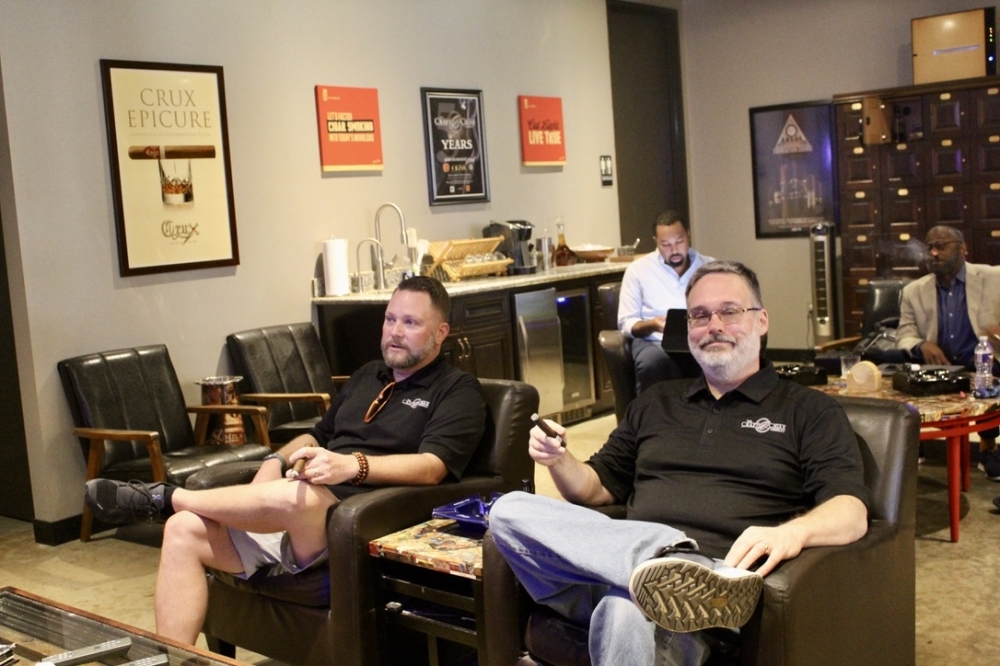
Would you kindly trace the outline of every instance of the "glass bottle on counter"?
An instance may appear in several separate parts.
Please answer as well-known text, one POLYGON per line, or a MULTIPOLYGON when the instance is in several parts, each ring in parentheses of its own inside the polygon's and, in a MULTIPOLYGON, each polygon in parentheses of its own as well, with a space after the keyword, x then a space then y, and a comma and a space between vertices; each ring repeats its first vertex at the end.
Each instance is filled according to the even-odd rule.
POLYGON ((557 244, 553 251, 553 263, 557 266, 568 266, 578 263, 578 256, 570 249, 566 243, 564 225, 561 217, 557 219, 556 229, 557 227, 557 244))

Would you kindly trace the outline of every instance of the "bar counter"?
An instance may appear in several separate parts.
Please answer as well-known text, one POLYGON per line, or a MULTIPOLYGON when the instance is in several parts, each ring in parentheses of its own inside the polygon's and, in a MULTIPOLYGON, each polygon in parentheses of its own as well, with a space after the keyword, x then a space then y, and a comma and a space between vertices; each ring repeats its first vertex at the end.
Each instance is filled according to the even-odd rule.
MULTIPOLYGON (((456 282, 443 282, 443 284, 451 297, 464 296, 503 290, 523 291, 527 288, 541 286, 558 286, 557 282, 605 275, 616 276, 624 272, 630 262, 608 262, 580 263, 572 266, 554 267, 549 270, 526 275, 491 277, 476 277, 456 282)), ((315 297, 311 300, 314 305, 345 304, 386 304, 393 293, 393 287, 380 290, 372 290, 340 296, 327 296, 315 297)))
MULTIPOLYGON (((591 413, 598 413, 613 408, 613 393, 598 342, 598 333, 604 326, 605 319, 598 289, 603 284, 619 282, 629 263, 607 261, 558 267, 528 275, 468 278, 457 282, 443 282, 452 300, 449 335, 442 346, 441 354, 451 363, 481 378, 520 379, 518 333, 514 302, 518 294, 551 288, 561 293, 586 294, 589 305, 590 330, 578 330, 579 335, 589 336, 590 361, 593 365, 595 402, 591 413)), ((333 373, 348 376, 369 360, 382 358, 379 344, 385 307, 392 294, 392 288, 340 296, 316 297, 312 299, 321 340, 333 373)))

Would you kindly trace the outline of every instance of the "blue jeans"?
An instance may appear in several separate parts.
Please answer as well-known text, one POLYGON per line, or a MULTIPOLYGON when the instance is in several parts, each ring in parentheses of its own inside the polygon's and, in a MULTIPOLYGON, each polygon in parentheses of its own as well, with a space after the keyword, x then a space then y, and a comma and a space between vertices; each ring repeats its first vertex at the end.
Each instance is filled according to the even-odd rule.
POLYGON ((652 557, 661 547, 695 543, 680 531, 662 524, 629 520, 614 520, 596 511, 551 498, 515 492, 500 497, 489 511, 490 528, 498 548, 525 589, 534 600, 589 628, 589 651, 594 666, 625 664, 638 666, 660 664, 675 666, 703 663, 710 652, 699 633, 673 633, 651 624, 631 600, 627 584, 636 565, 652 557))

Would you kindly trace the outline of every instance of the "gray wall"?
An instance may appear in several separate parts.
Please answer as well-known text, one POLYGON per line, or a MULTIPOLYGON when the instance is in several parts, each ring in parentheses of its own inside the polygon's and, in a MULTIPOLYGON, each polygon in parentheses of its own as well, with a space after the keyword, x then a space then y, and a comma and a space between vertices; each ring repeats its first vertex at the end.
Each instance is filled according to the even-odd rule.
POLYGON ((0 199, 37 520, 54 521, 80 513, 84 469, 56 372, 56 361, 73 355, 140 344, 166 342, 189 399, 198 401, 197 379, 229 370, 223 344, 227 333, 252 327, 311 319, 310 284, 321 241, 336 233, 353 244, 373 233, 374 210, 385 201, 397 202, 420 235, 431 240, 477 236, 491 219, 527 219, 554 232, 554 217, 564 215, 570 243, 613 243, 618 237, 617 193, 600 185, 598 157, 614 149, 604 0, 433 0, 353 1, 174 0, 170 2, 46 0, 0 0, 0 50, 6 130, 0 133, 0 199), (224 66, 241 265, 237 267, 119 278, 99 63, 101 58, 224 66), (427 200, 419 88, 426 85, 484 90, 492 203, 430 209, 427 200), (379 88, 385 168, 380 175, 322 176, 319 165, 314 88, 318 84, 379 88), (519 93, 563 98, 568 165, 561 169, 524 169, 520 164, 516 98, 519 93))
MULTIPOLYGON (((335 1, 187 0, 153 3, 136 0, 0 0, 0 203, 37 519, 52 522, 79 513, 83 467, 55 370, 58 359, 93 351, 154 342, 167 343, 190 400, 197 400, 197 378, 228 371, 223 338, 233 330, 310 318, 309 283, 321 241, 334 233, 355 242, 372 234, 374 210, 384 201, 396 201, 423 238, 474 237, 489 219, 526 218, 544 227, 563 214, 571 242, 614 242, 618 235, 617 191, 599 186, 598 155, 614 153, 604 0, 339 0, 335 1), (236 268, 119 278, 98 61, 102 58, 223 65, 225 71, 241 262, 236 268), (425 85, 484 89, 493 200, 490 204, 430 209, 427 203, 418 88, 425 85), (319 172, 313 85, 377 87, 380 99, 386 169, 379 175, 325 177, 319 172), (520 166, 515 101, 518 93, 563 97, 569 163, 564 169, 526 170, 520 166)), ((807 240, 754 240, 748 107, 832 97, 836 93, 909 84, 909 18, 981 6, 976 0, 799 0, 660 0, 650 3, 680 8, 691 202, 696 247, 712 255, 744 260, 760 272, 772 323, 772 347, 805 348, 809 288, 807 240)))

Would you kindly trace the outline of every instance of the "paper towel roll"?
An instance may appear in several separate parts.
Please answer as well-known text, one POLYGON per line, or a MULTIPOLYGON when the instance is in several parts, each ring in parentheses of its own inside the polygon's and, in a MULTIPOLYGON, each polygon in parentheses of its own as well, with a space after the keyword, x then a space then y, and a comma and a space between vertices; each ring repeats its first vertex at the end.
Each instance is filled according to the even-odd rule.
POLYGON ((348 261, 348 243, 346 239, 331 238, 323 243, 323 258, 325 285, 325 295, 330 296, 337 296, 350 294, 350 285, 348 261))

